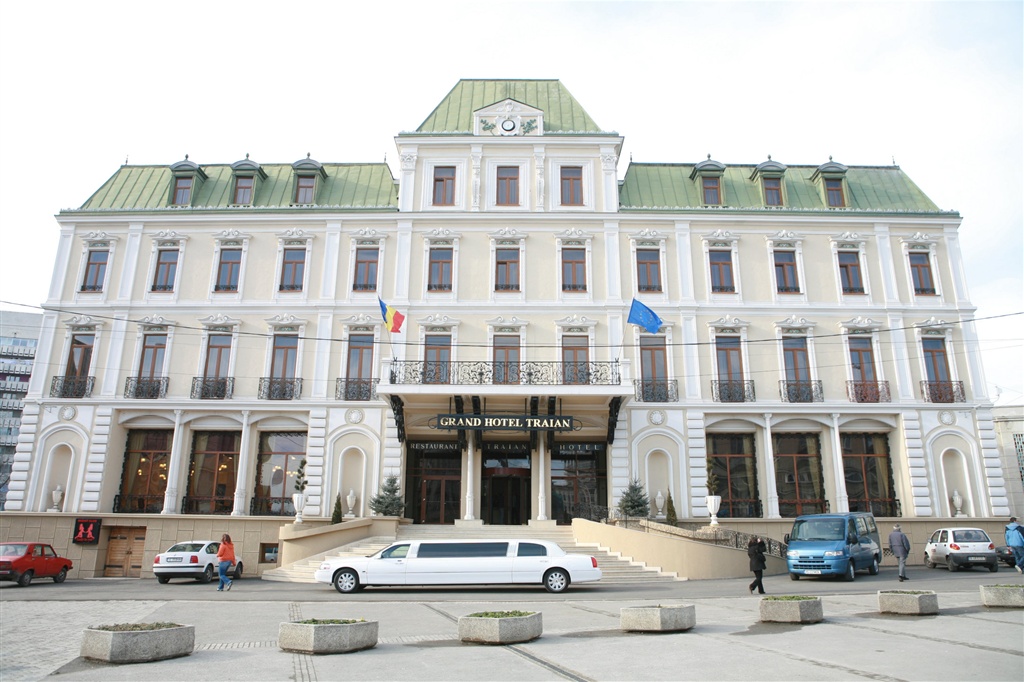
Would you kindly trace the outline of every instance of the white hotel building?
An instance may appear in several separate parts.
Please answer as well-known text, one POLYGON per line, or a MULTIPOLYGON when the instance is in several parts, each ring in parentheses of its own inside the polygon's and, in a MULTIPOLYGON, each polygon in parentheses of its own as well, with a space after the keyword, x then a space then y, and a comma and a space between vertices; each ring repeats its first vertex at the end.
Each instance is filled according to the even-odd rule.
POLYGON ((61 235, 49 296, 7 499, 7 510, 44 520, 60 485, 60 513, 101 518, 107 527, 164 528, 165 540, 193 528, 258 530, 264 540, 291 519, 294 476, 303 458, 308 482, 303 517, 313 523, 329 521, 337 495, 354 494, 353 516, 370 516, 368 501, 389 474, 398 476, 412 522, 510 524, 606 516, 631 478, 638 478, 652 498, 671 496, 680 519, 706 518, 709 470, 722 500, 721 519, 781 519, 819 510, 871 510, 882 517, 998 517, 1010 512, 961 255, 958 212, 939 209, 897 166, 787 165, 771 158, 759 162, 629 163, 620 177, 621 135, 598 126, 558 80, 460 81, 415 131, 398 134, 399 176, 382 163, 283 163, 179 161, 165 166, 123 166, 80 207, 56 215, 61 235), (653 332, 626 322, 634 298, 656 312, 663 324, 653 332), (399 334, 385 330, 378 297, 406 317, 399 334), (477 416, 501 419, 502 429, 451 428, 477 416))

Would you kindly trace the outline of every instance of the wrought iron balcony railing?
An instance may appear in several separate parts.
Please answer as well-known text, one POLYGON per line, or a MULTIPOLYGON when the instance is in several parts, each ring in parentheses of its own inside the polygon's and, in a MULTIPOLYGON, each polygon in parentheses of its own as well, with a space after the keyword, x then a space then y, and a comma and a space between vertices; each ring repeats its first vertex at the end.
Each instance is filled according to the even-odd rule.
POLYGON ((194 377, 192 382, 191 395, 191 399, 229 399, 233 397, 234 377, 211 378, 207 377, 194 377))
POLYGON ((377 394, 376 389, 379 379, 353 379, 337 378, 335 398, 338 400, 361 401, 368 401, 377 399, 377 394))
POLYGON ((67 398, 86 398, 90 397, 94 387, 95 377, 64 377, 56 376, 52 378, 51 386, 50 397, 67 398))
POLYGON ((750 380, 743 380, 739 381, 712 381, 713 400, 717 402, 755 402, 755 396, 754 382, 750 380))
POLYGON ((143 378, 139 377, 129 377, 126 379, 124 395, 125 399, 155 399, 164 398, 166 395, 169 379, 166 377, 143 378))
POLYGON ((367 282, 357 282, 353 284, 353 291, 376 291, 376 284, 367 282))
POLYGON ((735 285, 712 285, 712 293, 735 293, 735 285))
POLYGON ((496 385, 516 384, 525 385, 617 385, 621 383, 619 362, 605 362, 457 362, 395 361, 391 366, 390 384, 441 384, 496 385))
POLYGON ((113 513, 162 513, 164 502, 164 495, 125 495, 119 494, 114 496, 113 509, 113 513))
POLYGON ((635 400, 642 402, 677 402, 679 401, 677 380, 645 380, 639 379, 633 381, 635 392, 635 400))
POLYGON ((963 381, 943 381, 937 382, 925 381, 921 381, 921 391, 923 400, 935 403, 943 403, 966 402, 963 381))
POLYGON ((847 381, 847 391, 850 401, 861 403, 870 403, 889 402, 891 401, 888 381, 860 382, 862 381, 847 381))
POLYGON ((263 377, 259 379, 258 398, 268 400, 291 400, 299 398, 301 394, 302 384, 302 378, 279 378, 263 377))
POLYGON ((519 291, 520 289, 518 282, 514 283, 499 283, 495 284, 495 291, 519 291))
POLYGON ((782 380, 780 383, 780 393, 782 401, 792 403, 823 402, 823 392, 821 380, 805 381, 790 381, 782 380))
POLYGON ((865 288, 861 286, 843 286, 843 294, 865 294, 865 288))

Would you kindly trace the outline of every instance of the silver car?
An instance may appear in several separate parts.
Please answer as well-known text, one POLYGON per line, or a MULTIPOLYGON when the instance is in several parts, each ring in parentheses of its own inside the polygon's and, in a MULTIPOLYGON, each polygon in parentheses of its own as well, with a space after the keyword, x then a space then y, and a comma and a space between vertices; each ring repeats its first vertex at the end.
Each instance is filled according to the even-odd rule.
POLYGON ((978 528, 957 527, 938 529, 933 533, 925 547, 924 563, 929 568, 934 568, 942 563, 951 571, 957 571, 962 567, 985 566, 992 572, 998 571, 998 556, 995 550, 995 545, 985 531, 978 528))

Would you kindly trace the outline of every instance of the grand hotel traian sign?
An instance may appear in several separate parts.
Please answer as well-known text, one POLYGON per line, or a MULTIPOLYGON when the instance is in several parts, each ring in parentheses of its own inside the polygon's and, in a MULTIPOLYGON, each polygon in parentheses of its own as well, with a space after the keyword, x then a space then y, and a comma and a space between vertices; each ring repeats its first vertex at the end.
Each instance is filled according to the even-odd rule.
POLYGON ((482 415, 446 414, 437 416, 433 426, 438 429, 453 430, 463 429, 528 431, 532 430, 555 431, 574 431, 574 419, 570 416, 538 415, 482 415))

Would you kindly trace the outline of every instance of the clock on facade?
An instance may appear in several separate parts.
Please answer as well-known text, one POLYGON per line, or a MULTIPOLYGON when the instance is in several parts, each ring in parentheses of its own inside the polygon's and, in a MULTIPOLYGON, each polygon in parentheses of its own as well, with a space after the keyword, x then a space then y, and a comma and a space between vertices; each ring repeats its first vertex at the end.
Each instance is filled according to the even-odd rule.
POLYGON ((510 132, 514 131, 516 127, 516 122, 510 119, 506 119, 502 121, 501 126, 502 130, 506 132, 510 132))

